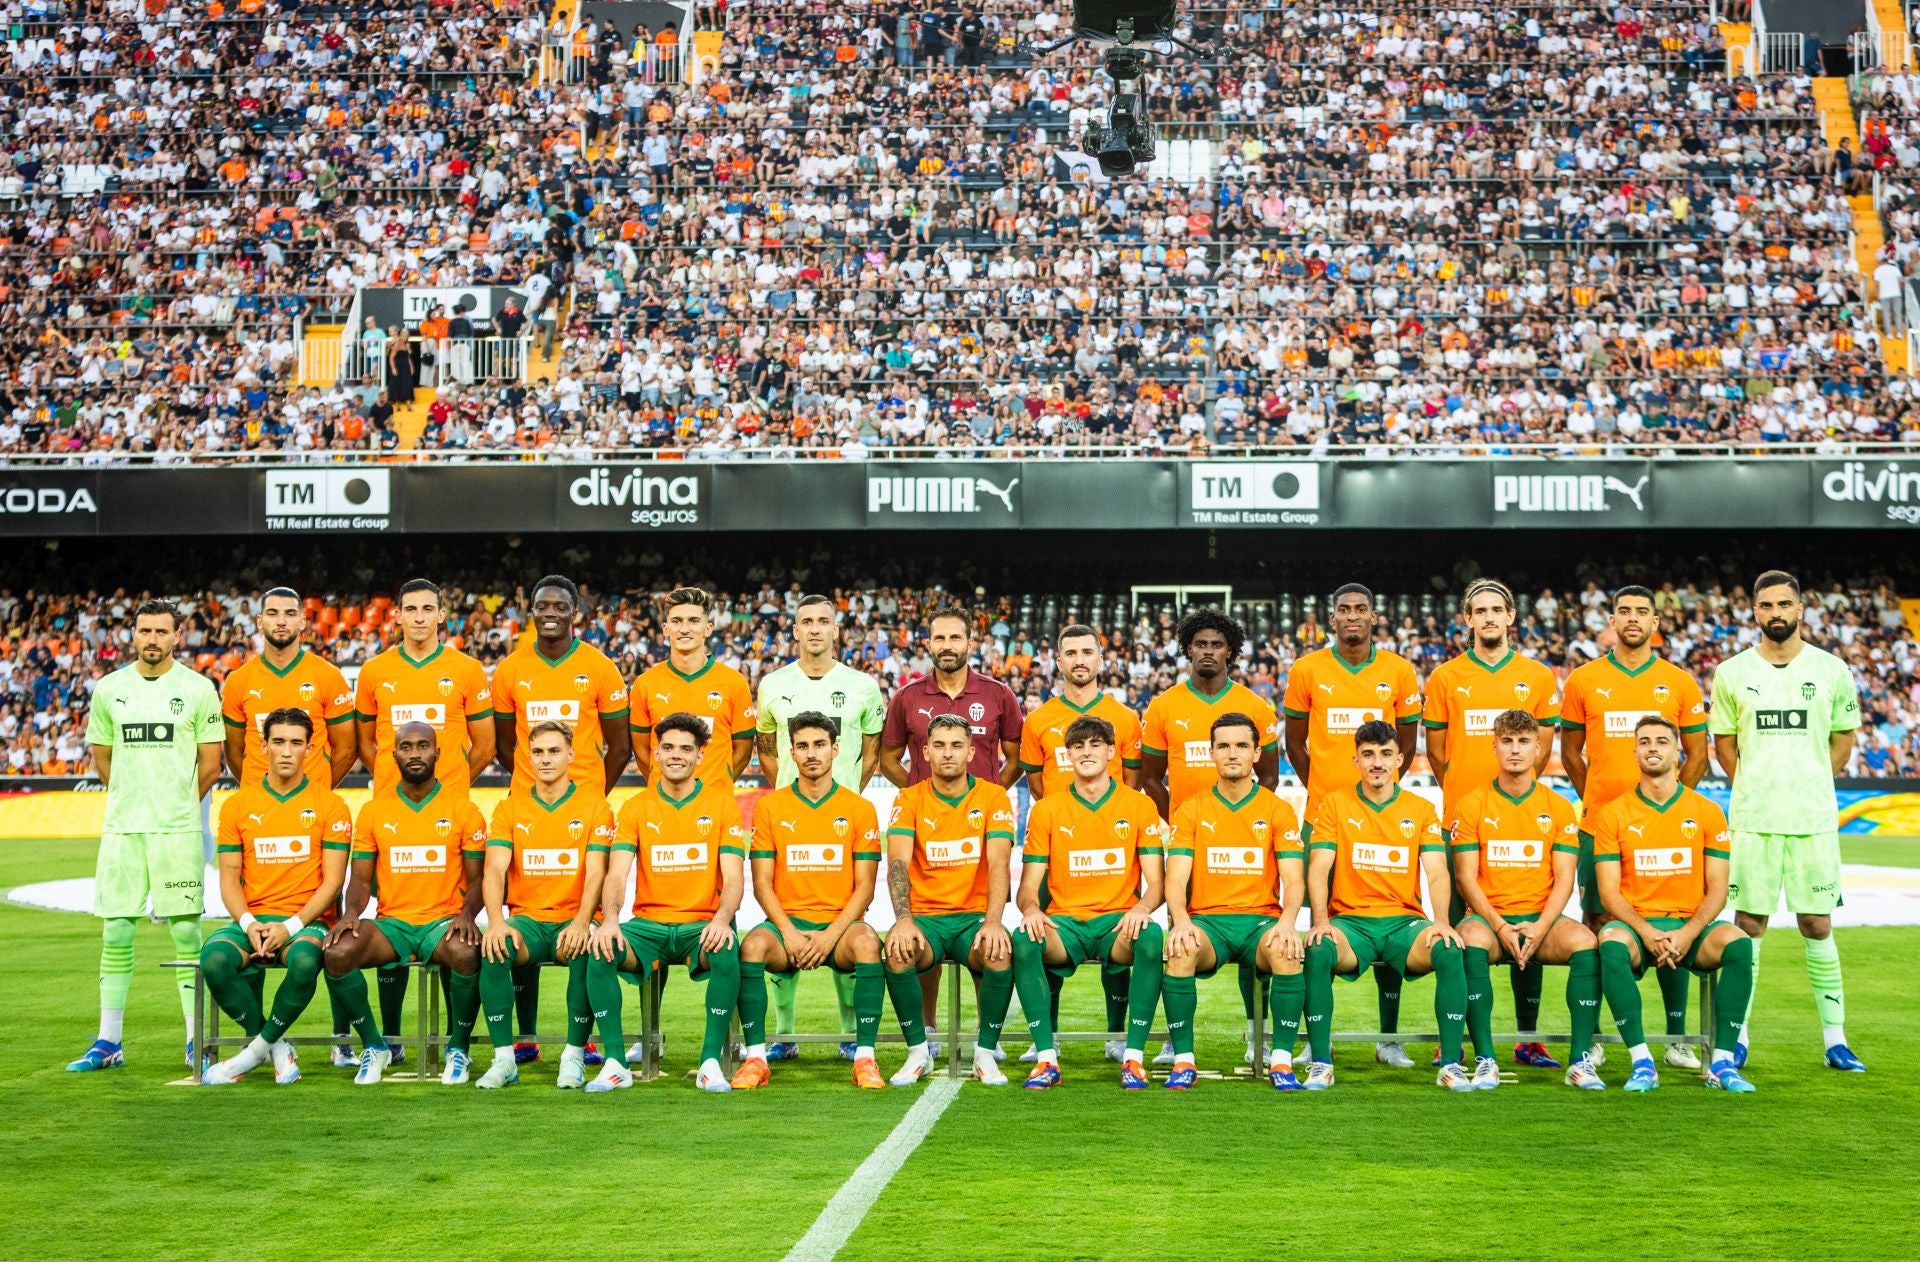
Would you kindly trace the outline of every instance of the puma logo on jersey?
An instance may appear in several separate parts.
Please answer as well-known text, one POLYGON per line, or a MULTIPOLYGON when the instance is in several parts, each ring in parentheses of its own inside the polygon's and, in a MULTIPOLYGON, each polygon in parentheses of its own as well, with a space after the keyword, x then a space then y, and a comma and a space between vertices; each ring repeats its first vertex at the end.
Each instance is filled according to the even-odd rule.
POLYGON ((1190 726, 1189 720, 1185 719, 1177 719, 1173 721, 1173 727, 1186 728, 1190 726))
POLYGON ((1470 696, 1472 692, 1472 688, 1469 684, 1468 686, 1457 686, 1456 691, 1461 695, 1466 696, 1470 696))
POLYGON ((926 707, 920 707, 915 710, 920 715, 929 719, 933 716, 931 709, 926 707))
POLYGON ((530 825, 523 823, 514 823, 514 830, 518 833, 531 833, 530 825))
POLYGON ((1499 827, 1499 821, 1495 818, 1483 816, 1483 823, 1489 826, 1495 827, 1499 827))
POLYGON ((263 695, 261 690, 257 689, 250 689, 247 695, 251 698, 259 698, 263 695))
POLYGON ((797 826, 793 821, 783 820, 779 820, 778 826, 792 832, 797 832, 797 826))
POLYGON ((392 823, 384 823, 380 826, 389 833, 393 833, 397 835, 398 829, 396 824, 392 823))
POLYGON ((646 821, 647 828, 657 833, 662 832, 658 822, 651 820, 646 821))
POLYGON ((1074 835, 1072 827, 1062 825, 1057 825, 1055 831, 1059 832, 1062 836, 1071 837, 1074 835))
POLYGON ((1637 836, 1644 836, 1644 826, 1635 824, 1637 825, 1627 825, 1625 830, 1637 836))
POLYGON ((1330 684, 1322 683, 1317 686, 1319 690, 1331 696, 1334 692, 1334 687, 1330 684))
POLYGON ((1208 820, 1202 820, 1198 822, 1201 828, 1211 832, 1217 832, 1215 822, 1208 820))
POLYGON ((397 690, 397 685, 396 681, 381 681, 379 685, 380 690, 393 691, 397 690))
POLYGON ((921 817, 923 824, 929 828, 936 826, 936 820, 928 817, 921 817))
POLYGON ((1593 691, 1596 696, 1611 700, 1611 689, 1607 689, 1595 688, 1593 691))
POLYGON ((255 824, 259 824, 263 823, 263 815, 250 813, 249 812, 248 819, 255 824))
POLYGON ((663 703, 669 703, 671 698, 669 694, 654 693, 656 699, 663 703))

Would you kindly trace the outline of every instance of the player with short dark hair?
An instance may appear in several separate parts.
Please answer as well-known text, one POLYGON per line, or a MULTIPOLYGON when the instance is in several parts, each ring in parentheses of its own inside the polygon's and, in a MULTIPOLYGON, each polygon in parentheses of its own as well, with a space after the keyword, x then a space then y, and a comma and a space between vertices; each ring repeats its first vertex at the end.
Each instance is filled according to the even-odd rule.
MULTIPOLYGON (((1860 721, 1858 690, 1849 666, 1837 656, 1805 642, 1801 633, 1802 605, 1798 581, 1784 571, 1768 570, 1755 581, 1752 606, 1763 639, 1720 664, 1712 677, 1710 722, 1716 759, 1731 782, 1732 851, 1729 896, 1738 926, 1752 940, 1756 971, 1761 943, 1783 895, 1805 942, 1806 966, 1821 1024, 1827 1067, 1848 1072, 1866 1071, 1846 1043, 1844 994, 1838 947, 1832 936, 1831 913, 1841 903, 1841 865, 1834 780, 1848 767, 1860 721)), ((1744 1022, 1735 1061, 1743 1063, 1747 1041, 1744 1022)))
POLYGON ((1739 1094, 1753 1092, 1736 1061, 1754 978, 1757 944, 1735 924, 1715 923, 1728 898, 1729 846, 1738 844, 1717 804, 1677 781, 1681 730, 1662 715, 1645 715, 1634 724, 1639 776, 1635 790, 1610 802, 1594 822, 1596 872, 1602 901, 1611 919, 1600 934, 1602 984, 1632 1065, 1624 1090, 1641 1093, 1658 1088, 1658 1075, 1643 1033, 1638 979, 1649 964, 1675 973, 1718 971, 1720 984, 1708 1085, 1739 1094))
MULTIPOLYGON (((1580 797, 1585 822, 1580 833, 1577 873, 1583 917, 1589 930, 1597 933, 1607 921, 1595 880, 1591 824, 1610 803, 1633 790, 1639 776, 1633 727, 1645 715, 1661 715, 1679 729, 1683 758, 1678 772, 1681 784, 1696 788, 1708 771, 1706 706, 1700 687, 1691 672, 1658 656, 1652 643, 1660 625, 1653 592, 1643 585, 1626 585, 1613 592, 1609 624, 1616 641, 1609 653, 1570 672, 1562 689, 1560 730, 1561 756, 1566 775, 1580 797)), ((1684 971, 1659 970, 1667 1035, 1686 1033, 1689 977, 1684 971)), ((1700 1069, 1698 1058, 1689 1045, 1674 1043, 1666 1048, 1665 1063, 1679 1068, 1700 1069)), ((1601 1044, 1588 1049, 1591 1062, 1596 1069, 1604 1060, 1601 1044)))
POLYGON ((1215 719, 1209 733, 1218 780, 1208 793, 1189 798, 1175 813, 1167 853, 1168 956, 1162 990, 1176 1066, 1166 1086, 1182 1090, 1196 1083, 1193 1025, 1197 1007, 1196 977, 1208 977, 1229 961, 1269 978, 1270 1008, 1277 1026, 1269 1055, 1269 1083, 1277 1090, 1300 1089, 1292 1071, 1292 1054, 1304 1000, 1303 945, 1293 921, 1304 902, 1304 860, 1297 817, 1291 807, 1253 779, 1263 736, 1257 719, 1230 712, 1215 719))
MULTIPOLYGON (((1352 741, 1360 725, 1384 720, 1394 732, 1401 757, 1395 780, 1411 763, 1417 748, 1422 702, 1418 677, 1410 661, 1374 642, 1377 613, 1372 591, 1361 583, 1346 583, 1333 592, 1329 612, 1330 643, 1298 658, 1291 668, 1282 705, 1287 759, 1307 787, 1302 833, 1310 848, 1321 799, 1336 789, 1350 788, 1357 782, 1352 741)), ((1374 968, 1381 1031, 1389 1035, 1397 1030, 1401 979, 1382 964, 1374 968)), ((1393 1067, 1412 1068, 1412 1062, 1397 1039, 1389 1038, 1375 1048, 1376 1059, 1393 1067)))
POLYGON ((704 743, 698 777, 709 785, 731 784, 752 761, 756 717, 751 686, 739 671, 715 658, 711 650, 714 596, 699 587, 681 587, 668 593, 658 602, 670 655, 635 678, 630 693, 634 759, 640 775, 650 780, 658 718, 673 714, 692 714, 707 726, 709 739, 704 743))
POLYGON ((1354 976, 1373 963, 1384 963, 1402 978, 1436 974, 1435 1013, 1440 1029, 1441 1062, 1437 1084, 1454 1091, 1473 1091, 1473 1080, 1460 1063, 1466 1012, 1463 941, 1450 926, 1426 919, 1419 885, 1424 874, 1427 897, 1435 908, 1447 907, 1451 886, 1444 841, 1435 810, 1425 799, 1400 789, 1401 744, 1394 723, 1371 718, 1353 733, 1353 762, 1360 776, 1357 786, 1331 789, 1319 800, 1309 842, 1307 884, 1312 916, 1306 955, 1306 1016, 1312 1061, 1304 1088, 1323 1091, 1334 1084, 1331 1044, 1335 976, 1354 976))
MULTIPOLYGON (((66 1068, 73 1073, 118 1068, 124 1063, 123 1038, 124 1011, 132 980, 136 925, 149 912, 166 919, 177 957, 196 958, 201 948, 200 919, 203 910, 204 854, 200 803, 220 775, 223 736, 219 697, 211 681, 174 659, 181 615, 171 602, 150 598, 136 607, 132 635, 134 661, 99 680, 90 699, 87 732, 95 773, 108 795, 96 867, 93 913, 103 921, 100 966, 100 1024, 95 1042, 66 1068)), ((175 981, 186 1026, 187 1063, 196 1073, 193 979, 182 969, 175 981)))

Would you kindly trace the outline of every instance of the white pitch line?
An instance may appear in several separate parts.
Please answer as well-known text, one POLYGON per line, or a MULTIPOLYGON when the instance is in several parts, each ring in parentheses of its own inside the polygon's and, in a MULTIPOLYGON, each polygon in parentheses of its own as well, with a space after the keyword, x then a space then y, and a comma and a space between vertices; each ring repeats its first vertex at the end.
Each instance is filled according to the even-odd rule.
POLYGON ((846 1180, 806 1233, 787 1254, 785 1262, 828 1262, 835 1257, 896 1173, 929 1132, 959 1091, 962 1081, 941 1077, 925 1087, 919 1099, 890 1133, 846 1180))

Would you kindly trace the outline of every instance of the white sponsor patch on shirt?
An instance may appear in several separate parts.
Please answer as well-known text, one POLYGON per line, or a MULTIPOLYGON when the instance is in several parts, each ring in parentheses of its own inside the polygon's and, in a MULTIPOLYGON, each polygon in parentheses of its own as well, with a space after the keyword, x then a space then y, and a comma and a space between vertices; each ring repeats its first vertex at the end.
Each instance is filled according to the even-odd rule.
POLYGON ((790 844, 785 847, 785 866, 788 871, 839 871, 844 867, 849 850, 844 844, 790 844))
POLYGON ((1536 839, 1488 839, 1483 844, 1483 852, 1488 867, 1505 867, 1522 868, 1539 866, 1546 844, 1536 839))
POLYGON ((949 840, 929 840, 923 843, 923 857, 928 866, 939 867, 970 865, 977 863, 981 854, 981 844, 978 839, 969 837, 949 840))
POLYGON ((1184 765, 1191 767, 1211 763, 1211 740, 1190 740, 1183 743, 1182 754, 1184 765))
POLYGON ((438 703, 395 705, 390 708, 390 724, 396 729, 405 724, 416 722, 424 723, 437 730, 441 729, 446 719, 446 705, 438 703))
POLYGON ((1465 734, 1471 736, 1484 736, 1492 734, 1494 721, 1503 710, 1490 709, 1469 709, 1462 712, 1465 734))
POLYGON ((1414 848, 1410 845, 1385 844, 1370 842, 1355 842, 1351 851, 1351 864, 1357 869, 1386 872, 1405 872, 1410 870, 1414 848))
POLYGON ((520 850, 518 856, 522 872, 530 876, 577 874, 581 869, 581 850, 577 848, 545 848, 520 850))
POLYGON ((1074 876, 1092 876, 1123 875, 1126 870, 1126 856, 1124 850, 1118 847, 1072 850, 1068 852, 1068 872, 1074 876))
POLYGON ((1691 851, 1684 849, 1645 848, 1632 851, 1634 870, 1638 875, 1657 876, 1685 875, 1693 872, 1693 856, 1691 851))
POLYGON ((1376 707, 1326 707, 1326 732, 1331 735, 1350 735, 1365 723, 1382 719, 1385 711, 1376 707))
POLYGON ((1603 734, 1609 738, 1632 738, 1640 718, 1657 713, 1657 711, 1635 710, 1609 710, 1603 714, 1603 734))
POLYGON ((1208 846, 1205 851, 1206 867, 1209 872, 1227 875, 1260 875, 1264 872, 1263 853, 1256 847, 1230 846, 1208 846))
POLYGON ((571 725, 578 721, 580 714, 580 704, 578 700, 550 700, 546 701, 529 701, 524 707, 524 713, 529 726, 544 722, 558 722, 571 725))
POLYGON ((253 857, 257 862, 270 863, 288 863, 300 861, 310 856, 313 850, 313 843, 310 837, 303 835, 286 836, 256 836, 253 840, 253 857))
POLYGON ((425 845, 406 845, 389 847, 386 852, 387 868, 393 873, 436 872, 445 870, 448 865, 449 846, 429 844, 425 845))
POLYGON ((650 846, 648 870, 655 873, 704 870, 708 865, 709 857, 707 845, 703 842, 663 843, 650 846))

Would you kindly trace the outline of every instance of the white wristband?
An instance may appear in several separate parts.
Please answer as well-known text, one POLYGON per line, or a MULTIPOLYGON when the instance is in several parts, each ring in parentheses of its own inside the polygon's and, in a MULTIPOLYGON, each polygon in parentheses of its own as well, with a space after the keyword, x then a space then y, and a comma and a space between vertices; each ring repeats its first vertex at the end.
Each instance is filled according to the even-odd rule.
POLYGON ((292 915, 282 922, 283 927, 286 931, 289 939, 297 935, 304 928, 304 924, 297 915, 292 915))
POLYGON ((240 927, 244 930, 250 930, 256 922, 256 918, 250 913, 243 913, 238 922, 240 927))

